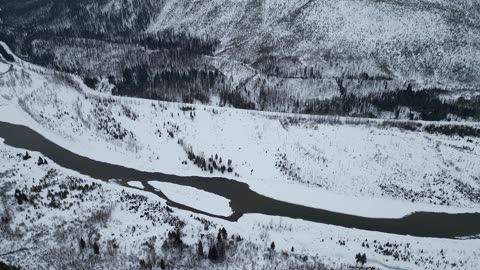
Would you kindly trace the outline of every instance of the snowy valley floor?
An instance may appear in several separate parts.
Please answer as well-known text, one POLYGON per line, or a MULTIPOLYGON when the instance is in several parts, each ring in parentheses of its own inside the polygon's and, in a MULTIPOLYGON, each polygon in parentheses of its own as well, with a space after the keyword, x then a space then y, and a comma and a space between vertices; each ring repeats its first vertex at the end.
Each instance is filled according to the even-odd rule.
POLYGON ((38 165, 39 153, 30 152, 31 159, 24 160, 25 151, 9 147, 0 142, 0 212, 2 219, 0 237, 2 241, 0 254, 24 248, 28 250, 1 257, 11 264, 23 266, 27 269, 45 269, 47 265, 57 269, 80 269, 84 267, 95 269, 124 269, 141 268, 141 264, 151 264, 157 268, 163 260, 169 268, 186 269, 192 268, 203 269, 220 268, 243 269, 319 269, 323 267, 342 269, 355 264, 355 253, 365 253, 368 259, 367 266, 375 266, 381 269, 475 269, 480 260, 478 240, 455 240, 411 237, 356 230, 286 218, 257 215, 245 215, 237 223, 207 217, 168 207, 164 200, 150 193, 96 180, 62 168, 50 161, 46 164, 38 165), (225 259, 214 263, 207 259, 208 248, 214 244, 219 247, 217 236, 220 228, 225 228, 229 235, 221 243, 225 251, 225 259), (206 256, 197 256, 198 241, 202 241, 206 256), (180 241, 170 234, 174 232, 181 234, 180 241), (270 249, 271 242, 275 242, 275 251, 270 249), (84 248, 80 243, 81 239, 86 242, 84 248), (99 253, 95 255, 95 244, 99 253))
MULTIPOLYGON (((257 192, 276 199, 339 212, 372 217, 400 217, 416 211, 447 212, 480 212, 480 139, 403 130, 384 125, 380 122, 267 113, 116 97, 90 90, 77 78, 43 69, 18 59, 12 70, 0 78, 0 121, 26 125, 62 147, 89 158, 143 170, 182 175, 220 176, 244 182, 257 192)), ((35 264, 42 265, 56 264, 63 251, 70 258, 66 263, 74 264, 88 258, 100 268, 115 263, 129 268, 140 266, 139 260, 159 266, 161 258, 173 268, 264 268, 313 267, 318 261, 334 268, 353 266, 356 253, 365 253, 369 259, 367 265, 388 269, 475 269, 480 260, 480 240, 453 240, 410 237, 363 231, 278 217, 245 214, 237 223, 205 217, 176 209, 167 208, 164 200, 141 190, 98 181, 61 168, 50 162, 46 165, 35 165, 40 153, 30 153, 32 158, 24 161, 21 155, 26 151, 9 147, 1 143, 0 186, 2 225, 0 254, 26 247, 28 256, 20 253, 5 257, 11 263, 25 265, 35 264), (212 264, 209 260, 196 258, 196 245, 200 239, 206 252, 216 241, 218 230, 224 226, 230 235, 240 235, 242 240, 225 241, 227 258, 224 262, 212 264), (175 232, 181 228, 182 244, 167 232, 175 232), (81 238, 88 242, 83 253, 78 244, 81 238), (101 250, 96 256, 92 247, 96 241, 101 250), (275 253, 268 249, 273 240, 276 244, 275 253)), ((170 198, 197 205, 205 211, 223 214, 231 212, 226 201, 210 194, 159 183, 158 187, 170 198), (215 199, 215 204, 204 203, 215 199)), ((140 183, 131 182, 132 187, 141 188, 140 183)), ((64 264, 53 268, 63 269, 64 264)))

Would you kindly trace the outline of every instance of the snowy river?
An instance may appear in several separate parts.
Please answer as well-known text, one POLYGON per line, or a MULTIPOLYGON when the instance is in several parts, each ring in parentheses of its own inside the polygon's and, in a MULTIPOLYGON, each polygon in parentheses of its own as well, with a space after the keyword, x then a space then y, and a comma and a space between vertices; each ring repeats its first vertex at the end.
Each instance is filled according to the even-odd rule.
POLYGON ((0 122, 0 137, 5 138, 5 144, 18 148, 39 152, 46 157, 63 167, 97 179, 108 181, 112 179, 127 187, 129 181, 138 181, 142 183, 145 191, 154 193, 167 200, 170 206, 231 221, 236 221, 244 214, 255 213, 273 216, 280 216, 351 228, 397 234, 424 237, 453 238, 480 235, 480 213, 451 214, 439 213, 418 212, 399 219, 371 218, 338 213, 284 202, 261 195, 251 190, 247 184, 226 178, 188 177, 171 175, 154 172, 147 172, 94 160, 76 154, 53 143, 28 127, 0 122), (159 190, 151 186, 148 182, 152 180, 196 188, 228 199, 233 213, 229 216, 220 216, 197 210, 192 206, 180 204, 169 199, 159 190))

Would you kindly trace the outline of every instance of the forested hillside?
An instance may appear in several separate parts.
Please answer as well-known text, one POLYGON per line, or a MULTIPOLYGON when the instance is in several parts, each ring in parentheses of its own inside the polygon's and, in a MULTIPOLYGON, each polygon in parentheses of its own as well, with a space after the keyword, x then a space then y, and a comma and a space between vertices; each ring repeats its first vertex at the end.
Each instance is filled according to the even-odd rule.
POLYGON ((0 39, 8 43, 18 55, 37 64, 81 75, 89 86, 118 95, 132 96, 171 101, 195 102, 248 109, 316 114, 326 114, 383 118, 438 120, 478 119, 480 58, 480 4, 475 1, 411 0, 394 1, 354 0, 331 1, 297 0, 268 1, 246 0, 238 1, 216 0, 200 1, 144 0, 82 0, 78 1, 44 0, 22 1, 4 0, 0 5, 0 39))

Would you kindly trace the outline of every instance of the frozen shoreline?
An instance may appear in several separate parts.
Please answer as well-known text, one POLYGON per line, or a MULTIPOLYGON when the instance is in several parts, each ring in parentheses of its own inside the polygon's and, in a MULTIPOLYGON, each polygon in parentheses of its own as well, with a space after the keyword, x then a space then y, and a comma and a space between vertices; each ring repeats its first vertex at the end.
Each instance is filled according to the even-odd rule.
POLYGON ((459 213, 480 213, 480 208, 462 208, 431 205, 420 203, 412 203, 404 201, 384 198, 371 198, 347 196, 337 194, 317 188, 312 189, 307 186, 302 186, 291 183, 275 183, 264 181, 256 181, 254 182, 249 182, 251 189, 258 193, 269 197, 275 199, 292 203, 335 212, 353 215, 374 218, 400 218, 416 212, 429 212, 454 214, 459 213), (292 194, 301 194, 301 196, 292 196, 292 194))
POLYGON ((143 184, 139 181, 129 181, 127 184, 132 187, 134 187, 140 189, 144 189, 144 188, 143 184))
MULTIPOLYGON (((317 188, 313 188, 295 183, 277 182, 269 180, 262 180, 245 177, 249 180, 245 180, 241 177, 235 179, 247 183, 253 191, 265 196, 282 201, 326 210, 341 213, 359 216, 375 218, 400 218, 415 212, 464 213, 471 213, 480 212, 480 208, 464 208, 441 206, 418 203, 412 203, 403 201, 384 198, 376 198, 354 197, 337 194, 317 188)), ((115 153, 109 149, 100 149, 101 145, 96 142, 92 143, 98 147, 84 147, 84 143, 77 141, 72 141, 60 137, 47 130, 31 119, 21 110, 18 110, 14 113, 8 114, 5 112, 15 110, 6 106, 0 107, 0 120, 9 123, 28 126, 56 144, 75 153, 95 160, 146 171, 150 171, 147 166, 132 166, 131 160, 115 153), (4 117, 8 115, 16 115, 16 118, 4 117), (95 149, 95 152, 85 150, 87 149, 95 149)), ((193 174, 182 170, 177 173, 170 171, 160 171, 161 173, 174 174, 181 176, 200 176, 205 177, 205 174, 193 174)), ((134 187, 143 189, 143 185, 139 182, 132 181, 128 184, 134 187)), ((175 190, 169 190, 174 193, 178 193, 179 189, 175 190)), ((228 213, 223 209, 220 213, 228 213)))
POLYGON ((182 186, 174 184, 155 181, 149 181, 148 183, 155 188, 159 190, 167 196, 171 200, 178 203, 189 206, 195 209, 200 210, 212 214, 227 217, 232 214, 232 210, 229 205, 229 200, 220 196, 210 193, 194 188, 186 186, 182 186))

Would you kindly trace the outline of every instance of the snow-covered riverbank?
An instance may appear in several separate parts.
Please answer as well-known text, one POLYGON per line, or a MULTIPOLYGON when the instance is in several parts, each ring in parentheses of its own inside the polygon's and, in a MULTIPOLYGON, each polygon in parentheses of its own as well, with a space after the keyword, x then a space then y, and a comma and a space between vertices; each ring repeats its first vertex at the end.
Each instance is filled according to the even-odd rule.
MULTIPOLYGON (((98 243, 102 258, 109 264, 116 254, 129 255, 118 262, 133 266, 138 264, 139 259, 160 261, 162 259, 172 266, 178 263, 188 266, 196 255, 188 252, 178 258, 174 247, 164 248, 165 242, 170 243, 169 234, 180 224, 183 242, 195 251, 199 238, 207 250, 210 243, 216 239, 218 230, 224 226, 230 235, 240 236, 242 240, 238 242, 234 241, 227 252, 229 268, 241 265, 244 258, 248 257, 252 267, 284 267, 322 262, 328 266, 340 269, 354 264, 354 256, 358 253, 366 253, 368 260, 366 266, 375 266, 381 269, 395 268, 412 269, 438 269, 455 265, 460 269, 475 269, 480 259, 477 252, 479 245, 478 239, 461 240, 425 238, 395 235, 344 228, 281 217, 273 217, 255 214, 244 215, 238 222, 231 222, 176 209, 167 210, 165 201, 153 194, 141 190, 122 187, 116 184, 99 181, 60 167, 48 159, 48 164, 38 165, 37 161, 42 154, 29 151, 30 159, 24 160, 25 151, 7 146, 0 142, 0 215, 4 218, 7 212, 11 218, 0 234, 1 243, 0 254, 24 247, 29 248, 28 255, 16 254, 7 257, 8 262, 24 265, 51 263, 65 263, 64 255, 69 254, 69 260, 81 260, 82 253, 78 246, 79 238, 98 243), (145 247, 144 243, 154 246, 154 252, 145 247), (276 245, 274 253, 269 249, 272 242, 276 245), (64 253, 55 253, 59 248, 64 253), (117 247, 113 249, 113 242, 117 247), (42 249, 37 248, 40 243, 42 249)), ((196 262, 198 267, 225 269, 225 264, 212 264, 205 258, 196 262)), ((93 253, 90 246, 83 254, 93 253)))
POLYGON ((178 203, 189 206, 195 209, 199 210, 204 211, 211 214, 227 217, 232 214, 232 210, 229 206, 229 200, 220 196, 213 194, 194 188, 186 186, 182 186, 169 183, 165 183, 156 181, 149 181, 149 184, 155 188, 162 191, 168 198, 178 203))
POLYGON ((283 115, 197 105, 193 106, 131 98, 114 97, 89 90, 77 79, 55 73, 29 64, 14 66, 13 71, 0 79, 0 120, 29 126, 53 142, 76 153, 97 160, 148 171, 156 171, 178 175, 221 176, 245 182, 256 192, 281 200, 344 213, 374 217, 400 217, 416 211, 449 212, 478 212, 479 205, 474 196, 479 189, 477 178, 480 172, 479 138, 464 138, 415 132, 366 124, 335 124, 312 117, 283 115), (217 164, 232 168, 232 173, 203 170, 189 160, 187 150, 206 159, 213 158, 217 164))

